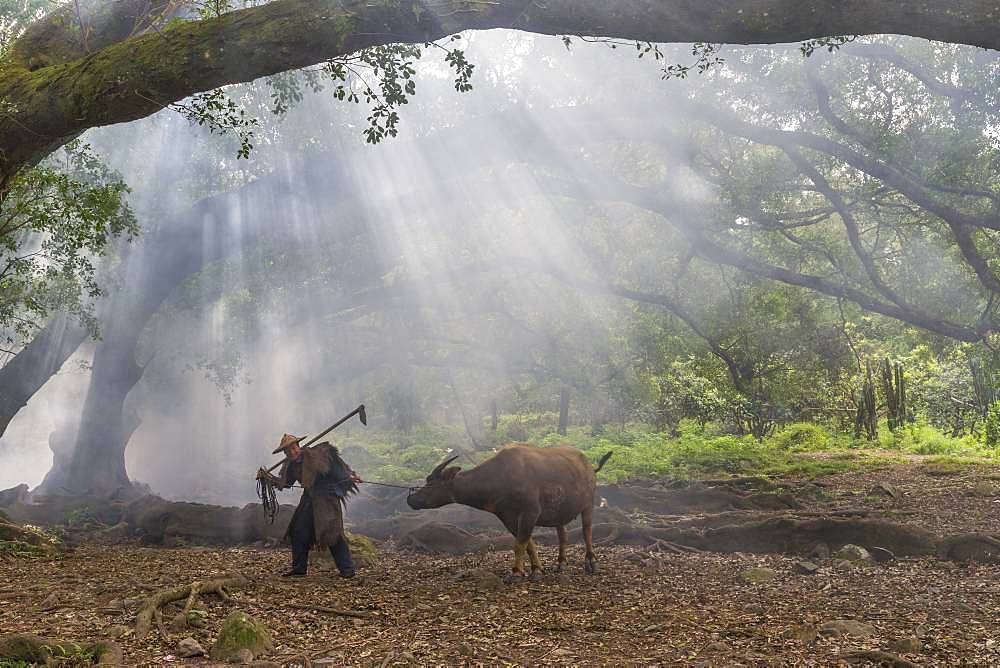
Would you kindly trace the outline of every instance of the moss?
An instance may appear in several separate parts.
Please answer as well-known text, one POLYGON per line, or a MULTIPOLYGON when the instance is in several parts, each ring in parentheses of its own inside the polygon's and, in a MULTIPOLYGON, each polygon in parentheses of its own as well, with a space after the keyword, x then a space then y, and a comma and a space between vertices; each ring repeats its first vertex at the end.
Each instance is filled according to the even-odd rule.
MULTIPOLYGON (((364 535, 349 532, 345 532, 354 562, 358 567, 365 567, 374 563, 378 557, 378 549, 370 538, 364 535)), ((328 548, 323 548, 315 547, 311 554, 311 559, 327 562, 332 562, 332 557, 328 548)))
POLYGON ((374 563, 378 556, 378 550, 372 540, 368 537, 363 535, 346 532, 346 534, 353 557, 356 563, 361 566, 366 566, 374 563))
POLYGON ((237 657, 241 650, 247 649, 255 656, 274 650, 274 645, 269 632, 265 626, 240 610, 236 610, 227 617, 210 653, 211 658, 216 661, 228 661, 237 657))
POLYGON ((337 35, 337 47, 342 49, 346 45, 348 40, 355 30, 355 21, 353 15, 346 12, 337 16, 333 21, 335 34, 337 35))

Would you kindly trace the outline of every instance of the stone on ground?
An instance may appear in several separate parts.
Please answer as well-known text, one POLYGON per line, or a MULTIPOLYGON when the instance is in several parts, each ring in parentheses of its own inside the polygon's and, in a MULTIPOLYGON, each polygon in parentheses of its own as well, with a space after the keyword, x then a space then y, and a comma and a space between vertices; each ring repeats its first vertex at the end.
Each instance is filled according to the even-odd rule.
POLYGON ((818 630, 821 635, 834 637, 844 635, 851 635, 860 638, 869 637, 875 635, 875 629, 870 625, 854 620, 848 619, 831 620, 821 625, 818 630))
POLYGON ((811 575, 816 574, 819 570, 819 566, 811 561, 801 561, 796 563, 795 568, 797 573, 807 575, 811 575))
POLYGON ((761 567, 755 567, 739 573, 741 578, 748 582, 757 584, 767 582, 772 580, 778 575, 773 569, 761 567))
POLYGON ((206 652, 199 642, 193 638, 189 637, 180 641, 176 650, 175 653, 179 658, 190 658, 204 656, 206 652))
POLYGON ((216 661, 225 661, 244 660, 248 652, 251 656, 250 661, 255 656, 274 650, 274 645, 269 632, 264 625, 240 610, 236 610, 227 617, 217 639, 211 648, 210 657, 216 661))
POLYGON ((919 639, 913 636, 898 639, 890 643, 889 648, 890 650, 901 653, 917 653, 923 651, 923 644, 919 639))
POLYGON ((852 544, 847 544, 842 547, 833 554, 832 557, 839 560, 845 560, 857 563, 874 563, 874 559, 869 551, 863 547, 852 544))

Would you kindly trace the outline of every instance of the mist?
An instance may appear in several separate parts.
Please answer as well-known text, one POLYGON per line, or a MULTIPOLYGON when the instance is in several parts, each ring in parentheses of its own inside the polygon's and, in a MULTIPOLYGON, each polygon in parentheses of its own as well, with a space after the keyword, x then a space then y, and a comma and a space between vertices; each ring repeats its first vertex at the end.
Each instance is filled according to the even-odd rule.
MULTIPOLYGON (((691 145, 705 132, 679 101, 694 97, 746 115, 754 95, 781 100, 793 95, 781 77, 756 79, 753 90, 727 98, 721 87, 742 76, 763 49, 727 49, 728 66, 700 77, 662 79, 662 63, 604 43, 572 42, 504 30, 464 35, 462 45, 476 68, 472 93, 455 93, 452 73, 430 49, 416 65, 417 93, 401 110, 399 134, 371 147, 362 140, 369 108, 310 91, 280 119, 268 111, 269 90, 262 81, 229 91, 262 118, 250 160, 235 159, 236 140, 193 126, 170 110, 131 124, 89 131, 85 137, 128 182, 143 232, 106 264, 107 294, 97 305, 103 338, 86 346, 22 410, 1 441, 8 467, 0 473, 0 487, 39 483, 52 463, 49 435, 77 421, 88 393, 89 369, 102 342, 123 370, 106 378, 126 399, 108 399, 125 416, 100 438, 126 437, 128 476, 167 498, 232 504, 253 501, 252 472, 275 461, 270 452, 283 433, 314 435, 360 403, 367 404, 371 433, 397 433, 421 424, 461 426, 468 451, 480 450, 491 410, 514 410, 529 385, 532 411, 557 411, 561 388, 571 387, 582 397, 571 409, 580 423, 626 419, 627 407, 613 403, 614 380, 630 373, 631 353, 621 345, 637 318, 664 317, 664 309, 619 298, 593 287, 627 283, 645 291, 667 292, 702 313, 729 307, 734 295, 725 274, 691 258, 683 230, 731 225, 734 218, 718 186, 692 167, 691 145), (650 208, 629 200, 630 188, 659 194, 650 208)), ((690 60, 690 45, 665 46, 664 62, 690 60)), ((349 445, 361 427, 349 424, 330 436, 349 445)), ((929 271, 958 271, 954 262, 937 254, 929 271)))

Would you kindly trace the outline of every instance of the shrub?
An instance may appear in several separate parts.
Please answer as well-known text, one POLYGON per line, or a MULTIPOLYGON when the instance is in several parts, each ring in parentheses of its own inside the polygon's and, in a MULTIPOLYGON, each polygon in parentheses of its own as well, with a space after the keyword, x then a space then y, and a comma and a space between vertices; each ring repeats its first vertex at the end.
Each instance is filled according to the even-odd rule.
POLYGON ((925 423, 919 422, 912 424, 906 425, 892 433, 891 443, 893 447, 909 453, 925 455, 968 455, 985 454, 976 439, 971 435, 957 438, 946 435, 936 428, 925 423))
POLYGON ((787 425, 781 429, 769 439, 769 443, 779 450, 794 452, 812 452, 829 450, 837 445, 832 436, 821 426, 813 423, 797 422, 787 425))

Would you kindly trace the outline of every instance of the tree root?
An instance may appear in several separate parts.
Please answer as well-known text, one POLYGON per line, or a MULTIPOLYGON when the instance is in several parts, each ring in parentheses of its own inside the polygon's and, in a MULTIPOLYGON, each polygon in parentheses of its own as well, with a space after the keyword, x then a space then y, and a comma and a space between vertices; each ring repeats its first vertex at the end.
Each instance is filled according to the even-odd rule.
POLYGON ((155 620, 161 634, 166 638, 166 631, 163 626, 160 608, 169 603, 187 598, 183 612, 185 616, 194 604, 198 596, 204 594, 214 594, 225 600, 229 600, 227 589, 238 589, 246 586, 250 582, 247 578, 241 575, 231 577, 221 578, 205 581, 197 581, 189 585, 162 591, 146 599, 137 616, 135 627, 136 638, 141 639, 148 635, 155 620))

